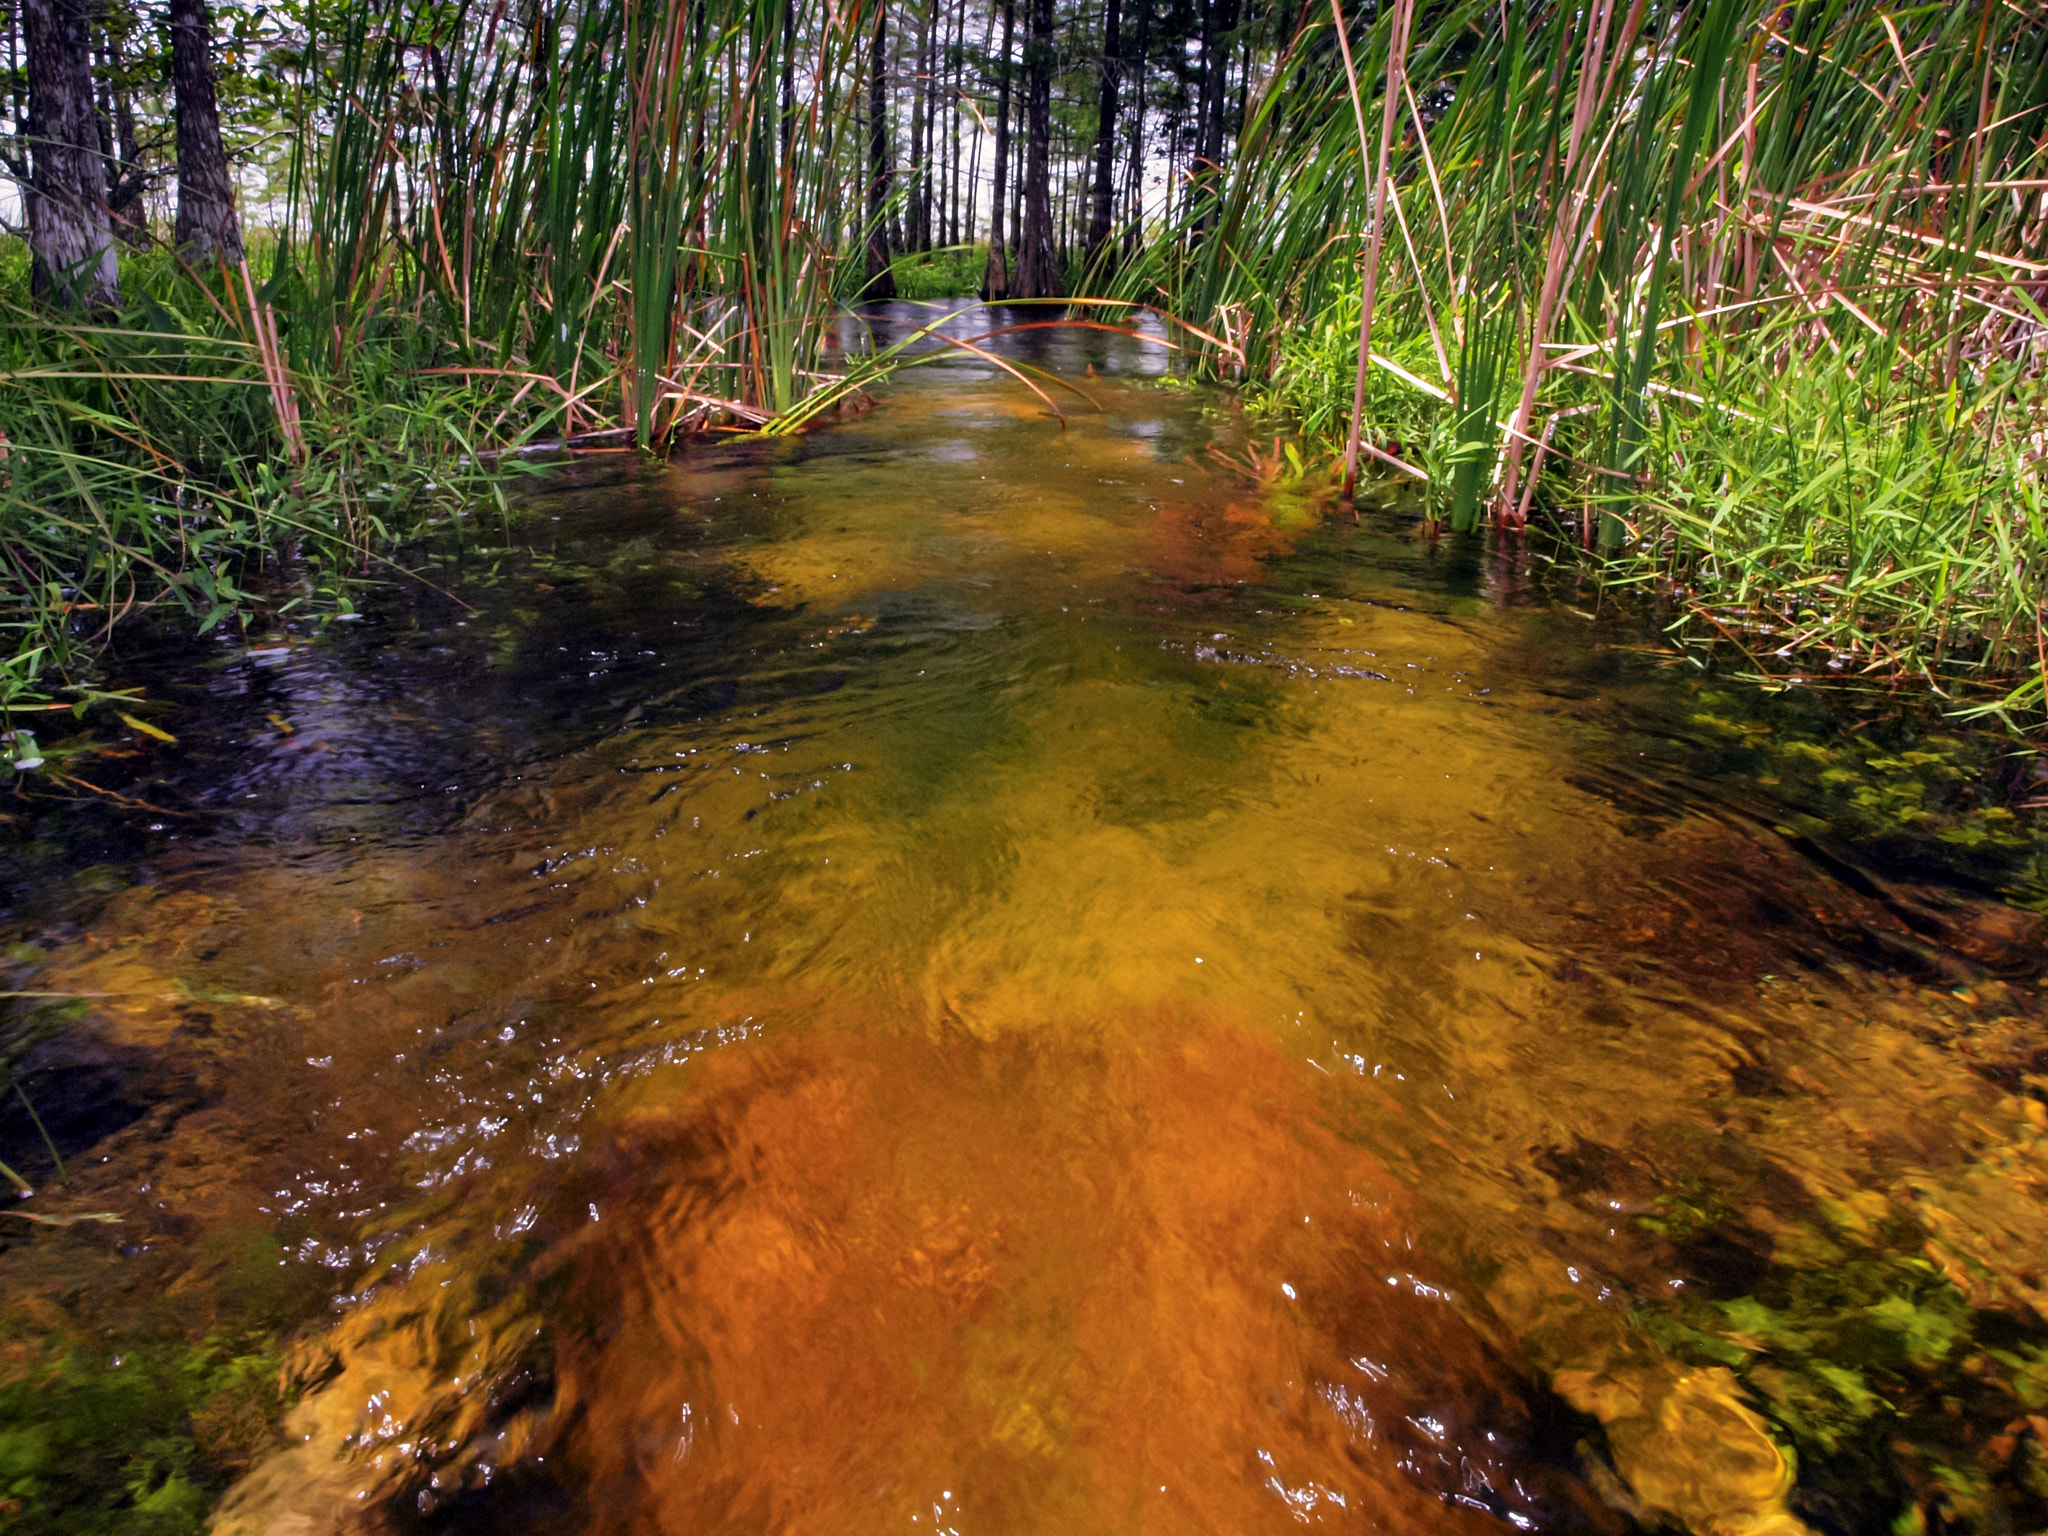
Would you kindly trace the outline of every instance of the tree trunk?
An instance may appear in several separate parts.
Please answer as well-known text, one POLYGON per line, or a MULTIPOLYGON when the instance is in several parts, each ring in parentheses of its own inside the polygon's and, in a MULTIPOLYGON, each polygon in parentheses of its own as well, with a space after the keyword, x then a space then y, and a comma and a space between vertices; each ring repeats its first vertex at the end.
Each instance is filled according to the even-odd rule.
POLYGON ((1116 142, 1115 137, 1121 69, 1119 0, 1106 0, 1101 68, 1092 209, 1087 246, 1090 265, 1100 264, 1107 254, 1112 221, 1116 142))
POLYGON ((1210 168, 1220 167, 1224 152, 1229 93, 1229 71, 1233 47, 1227 35, 1236 29, 1238 17, 1237 0, 1215 0, 1216 23, 1213 53, 1205 53, 1203 86, 1206 103, 1202 156, 1210 168))
POLYGON ((925 164, 918 183, 918 213, 921 249, 928 251, 938 242, 934 224, 935 205, 938 200, 940 153, 937 125, 937 97, 936 84, 939 55, 943 48, 943 23, 931 14, 939 0, 927 0, 922 49, 922 77, 918 87, 924 120, 925 164))
POLYGON ((1022 232, 1024 209, 1022 159, 1022 127, 1027 91, 1018 90, 1013 93, 1013 108, 1010 126, 1010 161, 1008 211, 1007 215, 1012 247, 1011 254, 1012 285, 1014 289, 1017 258, 1017 241, 1022 232))
POLYGON ((173 87, 175 99, 178 194, 174 239, 185 261, 203 273, 219 266, 237 267, 243 259, 243 241, 234 205, 233 187, 221 137, 212 51, 212 27, 205 0, 170 0, 173 87))
POLYGON ((964 238, 961 231, 963 155, 961 104, 964 97, 965 40, 967 7, 963 0, 957 10, 954 38, 950 56, 952 71, 949 122, 950 151, 947 214, 945 229, 945 243, 950 246, 958 246, 964 238))
POLYGON ((1011 71, 1015 0, 1004 0, 1001 69, 998 85, 998 102, 989 253, 983 288, 984 301, 1000 301, 1010 296, 1009 266, 1005 234, 1011 110, 1011 71))
POLYGON ((886 2, 877 5, 871 60, 869 112, 869 181, 867 215, 868 227, 866 280, 861 297, 871 301, 894 299, 895 289, 891 267, 887 217, 893 179, 889 166, 887 138, 887 67, 886 2))
POLYGON ((933 0, 925 0, 919 29, 912 39, 910 70, 912 90, 908 169, 909 185, 909 206, 906 210, 905 250, 927 249, 925 210, 927 206, 928 173, 926 100, 924 86, 933 0))
POLYGON ((144 197, 147 179, 141 167, 138 129, 132 90, 127 82, 119 30, 110 24, 105 29, 104 60, 107 78, 102 87, 101 120, 102 141, 113 145, 106 172, 110 224, 117 238, 134 247, 147 246, 149 235, 144 197))
POLYGON ((1187 198, 1191 212, 1197 209, 1205 187, 1205 157, 1210 96, 1216 79, 1217 16, 1221 0, 1201 0, 1201 73, 1195 87, 1193 135, 1189 150, 1187 198))
MULTIPOLYGON (((980 186, 979 177, 982 160, 984 134, 979 130, 987 119, 978 111, 973 114, 977 129, 969 137, 962 233, 959 238, 971 243, 975 241, 979 227, 980 201, 980 186)), ((986 14, 979 52, 985 65, 991 60, 996 11, 992 4, 986 14)), ((965 56, 963 52, 962 74, 962 106, 967 102, 965 89, 966 71, 965 56)))
POLYGON ((21 55, 21 26, 20 5, 8 6, 8 66, 12 115, 15 124, 24 125, 27 120, 26 76, 21 55))
POLYGON ((73 305, 107 309, 119 303, 118 269, 106 203, 105 160, 92 93, 88 0, 23 0, 32 167, 28 201, 33 293, 73 305))
POLYGON ((1138 17, 1135 45, 1131 56, 1135 65, 1130 111, 1131 125, 1131 148, 1128 177, 1129 199, 1127 212, 1128 224, 1125 243, 1125 259, 1135 257, 1142 241, 1144 216, 1144 124, 1146 109, 1146 79, 1149 55, 1150 0, 1138 0, 1138 17))
POLYGON ((1021 298, 1053 298, 1062 296, 1063 286, 1054 244, 1053 215, 1050 193, 1051 123, 1050 101, 1052 68, 1055 45, 1053 0, 1032 0, 1032 33, 1029 46, 1027 116, 1027 161, 1024 180, 1025 207, 1014 295, 1021 298))
POLYGON ((1209 0, 1204 9, 1203 68, 1197 112, 1195 157, 1191 169, 1191 196, 1199 200, 1198 231, 1205 234, 1211 222, 1216 186, 1220 178, 1230 47, 1224 36, 1236 26, 1237 0, 1209 0))
POLYGON ((978 224, 979 206, 979 177, 982 148, 982 134, 975 133, 967 146, 965 201, 962 211, 962 239, 971 244, 978 224))

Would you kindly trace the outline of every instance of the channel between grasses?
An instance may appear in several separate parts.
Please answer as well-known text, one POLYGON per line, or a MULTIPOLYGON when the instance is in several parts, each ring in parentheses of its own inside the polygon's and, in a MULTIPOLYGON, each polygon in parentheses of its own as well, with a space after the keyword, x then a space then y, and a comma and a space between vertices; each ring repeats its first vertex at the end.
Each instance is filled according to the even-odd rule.
MULTIPOLYGON (((1103 241, 1076 290, 1172 315, 1181 356, 1298 423, 1304 463, 1342 451, 1348 492, 1363 465, 1418 488, 1431 518, 1456 532, 1548 521, 1609 578, 1678 596, 1691 640, 1711 638, 1758 675, 1910 682, 2030 732, 2048 715, 2041 463, 2048 450, 2048 15, 2039 0, 1887 10, 1872 0, 1465 0, 1320 3, 1269 15, 1235 145, 1187 162, 1130 237, 1103 241)), ((143 605, 179 604, 202 630, 267 614, 346 613, 347 588, 435 521, 501 505, 521 445, 607 433, 652 451, 691 431, 794 431, 820 423, 908 353, 842 351, 845 306, 869 287, 872 239, 895 212, 881 137, 864 132, 887 12, 780 0, 620 0, 513 11, 398 0, 319 14, 279 68, 290 146, 275 237, 248 272, 181 273, 168 255, 123 258, 124 312, 67 319, 28 304, 18 256, 1 257, 0 706, 84 699, 93 648, 143 605)), ((893 265, 907 293, 958 292, 981 257, 970 244, 893 265)))

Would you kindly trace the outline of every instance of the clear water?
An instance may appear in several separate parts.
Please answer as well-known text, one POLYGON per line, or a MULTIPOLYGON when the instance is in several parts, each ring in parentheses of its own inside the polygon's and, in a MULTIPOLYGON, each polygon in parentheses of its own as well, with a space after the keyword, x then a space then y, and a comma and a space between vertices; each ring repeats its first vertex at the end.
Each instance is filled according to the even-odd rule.
MULTIPOLYGON (((178 747, 139 741, 133 783, 44 857, 77 866, 112 848, 78 924, 47 923, 24 988, 87 995, 90 1011, 24 1060, 72 1166, 20 1209, 120 1214, 121 1224, 8 1225, 0 1285, 24 1301, 17 1355, 42 1332, 297 1325, 286 1439, 201 1433, 195 1483, 241 1471, 218 1528, 600 1532, 1623 1531, 1668 1520, 1701 1532, 2003 1527, 2042 1514, 2042 1129, 2031 825, 1997 753, 1863 707, 1718 683, 1516 550, 1436 544, 1399 508, 1351 517, 1258 471, 1234 406, 1164 380, 1145 347, 1038 332, 1000 345, 1066 380, 1064 428, 1010 378, 964 354, 903 376, 870 415, 795 443, 694 450, 658 471, 600 458, 540 486, 510 548, 451 560, 435 577, 470 606, 394 587, 355 626, 172 657, 153 690, 178 747)), ((11 1108, 8 1157, 39 1169, 41 1141, 11 1108)))

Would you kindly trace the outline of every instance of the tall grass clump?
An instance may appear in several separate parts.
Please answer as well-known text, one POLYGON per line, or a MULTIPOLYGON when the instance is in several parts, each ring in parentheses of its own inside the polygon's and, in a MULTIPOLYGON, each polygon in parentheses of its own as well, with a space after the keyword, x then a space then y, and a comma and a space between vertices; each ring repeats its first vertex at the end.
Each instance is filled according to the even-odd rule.
POLYGON ((711 417, 761 425, 826 386, 838 255, 857 244, 862 168, 855 122, 869 4, 834 8, 791 0, 602 0, 574 7, 538 0, 523 8, 387 0, 340 14, 333 34, 309 37, 294 86, 302 102, 282 265, 307 314, 295 331, 294 363, 340 358, 381 316, 429 324, 450 355, 447 370, 508 379, 525 404, 570 432, 619 418, 644 447, 711 417))
POLYGON ((31 305, 19 262, 0 294, 0 620, 12 643, 0 668, 0 706, 76 681, 115 621, 153 605, 182 604, 202 627, 346 602, 344 583, 459 499, 500 486, 504 450, 607 433, 652 449, 690 431, 792 429, 830 410, 885 361, 837 355, 844 252, 863 249, 863 146, 856 115, 876 1, 596 0, 591 4, 371 0, 359 6, 303 8, 303 29, 274 57, 290 140, 280 202, 243 270, 188 271, 169 252, 123 258, 124 311, 80 316, 31 305))
POLYGON ((88 677, 95 652, 124 618, 165 604, 184 610, 198 631, 248 623, 259 611, 286 618, 347 612, 351 578, 391 566, 387 552, 399 536, 500 495, 498 479, 470 449, 500 404, 455 380, 423 390, 413 376, 433 353, 412 354, 403 334, 356 357, 347 371, 291 371, 278 354, 278 317, 255 281, 207 287, 160 255, 127 262, 124 311, 84 321, 0 298, 0 712, 37 704, 88 677))
POLYGON ((2048 440, 2041 367, 2048 328, 2048 6, 1983 3, 1889 11, 1867 0, 1581 0, 1362 9, 1326 2, 1310 8, 1248 111, 1241 152, 1218 183, 1118 276, 1122 294, 1163 303, 1214 339, 1209 359, 1334 441, 1353 429, 1351 382, 1365 373, 1357 430, 1457 528, 1547 516, 1594 552, 1682 592, 1703 621, 1775 670, 1915 672, 1972 688, 1976 703, 2014 716, 2043 706, 2041 462, 2048 440), (1385 178, 1370 129, 1388 125, 1385 178))

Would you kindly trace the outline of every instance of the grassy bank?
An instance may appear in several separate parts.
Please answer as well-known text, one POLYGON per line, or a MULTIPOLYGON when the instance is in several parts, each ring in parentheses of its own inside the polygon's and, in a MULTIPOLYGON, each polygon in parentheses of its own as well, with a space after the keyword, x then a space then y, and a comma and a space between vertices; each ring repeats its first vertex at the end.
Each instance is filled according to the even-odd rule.
MULTIPOLYGON (((0 430, 7 444, 0 485, 0 709, 16 714, 95 700, 93 659, 120 623, 153 608, 177 608, 198 632, 348 616, 352 583, 392 577, 391 550, 441 519, 479 515, 502 502, 506 473, 474 453, 482 439, 516 440, 550 425, 542 412, 525 411, 500 379, 447 373, 453 349, 430 331, 394 323, 368 326, 335 367, 293 367, 280 353, 278 308, 266 283, 202 285, 160 256, 125 263, 126 309, 85 322, 32 307, 20 282, 0 302, 0 430)), ((14 758, 33 755, 33 742, 14 742, 14 758)))
MULTIPOLYGON (((1833 355, 1763 364, 1756 339, 1714 338, 1712 362, 1690 376, 1698 399, 1652 403, 1643 451, 1658 464, 1623 496, 1607 491, 1597 474, 1550 458, 1530 515, 1554 530, 1618 594, 1641 588, 1675 601, 1682 615, 1674 640, 1719 651, 1749 675, 1776 680, 1910 682, 2031 732, 2042 714, 2041 563, 2048 555, 2048 512, 2037 454, 2048 401, 2031 377, 1983 386, 2009 418, 1996 429, 1955 390, 1871 398, 1833 355), (1620 542, 1603 552, 1599 525, 1610 515, 1622 525, 1620 542)), ((1356 294, 1279 340, 1271 374, 1250 392, 1255 403, 1338 458, 1344 452, 1355 366, 1358 306, 1356 294)), ((1458 408, 1376 365, 1367 394, 1368 440, 1424 471, 1427 482, 1391 467, 1378 471, 1447 526, 1462 454, 1458 408)), ((1549 442, 1584 461, 1600 396, 1574 380, 1551 397, 1562 420, 1549 442)), ((1433 357, 1431 337, 1393 327, 1374 355, 1427 382, 1433 357)))
POLYGON ((1393 5, 1363 17, 1332 4, 1298 31, 1248 116, 1241 154, 1117 280, 1124 295, 1162 297, 1210 336, 1209 364, 1299 420, 1309 434, 1417 487, 1450 529, 1551 520, 1622 581, 1660 583, 1684 600, 1695 635, 1720 637, 1769 674, 1931 679, 1973 707, 2031 723, 2044 701, 2041 475, 2048 409, 2038 374, 2048 339, 2047 29, 2041 7, 1938 7, 1896 17, 1871 4, 1593 4, 1578 6, 1393 5))
MULTIPOLYGON (((890 359, 839 356, 837 322, 860 274, 862 142, 845 121, 861 77, 864 16, 779 3, 608 0, 559 21, 544 9, 512 18, 401 0, 391 5, 312 13, 266 57, 270 91, 283 113, 279 213, 246 270, 192 274, 166 251, 122 254, 122 310, 82 317, 31 304, 21 248, 0 254, 0 705, 10 732, 26 728, 24 710, 92 700, 92 659, 118 623, 150 607, 183 609, 198 630, 348 614, 350 582, 393 574, 393 550, 442 519, 488 513, 518 465, 510 449, 582 439, 658 447, 691 432, 798 429, 835 408, 890 359)), ((35 742, 9 737, 10 756, 33 762, 35 742)))
POLYGON ((892 261, 892 272, 898 297, 909 301, 927 301, 974 296, 980 291, 986 269, 988 248, 986 242, 941 248, 933 251, 900 255, 892 261))

